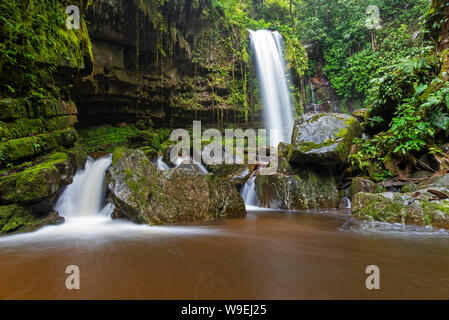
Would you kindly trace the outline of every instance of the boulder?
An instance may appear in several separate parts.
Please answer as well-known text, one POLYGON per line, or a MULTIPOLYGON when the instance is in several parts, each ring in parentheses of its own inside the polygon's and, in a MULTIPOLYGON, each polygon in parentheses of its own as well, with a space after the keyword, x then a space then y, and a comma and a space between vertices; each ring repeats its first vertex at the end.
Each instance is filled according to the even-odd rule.
POLYGON ((317 170, 306 168, 298 170, 298 174, 292 175, 288 175, 281 173, 273 175, 258 175, 255 180, 257 197, 259 206, 275 209, 300 210, 315 209, 337 208, 339 200, 339 195, 334 175, 324 167, 317 170))
MULTIPOLYGON (((158 171, 148 158, 139 150, 130 150, 113 157, 117 161, 108 169, 110 197, 115 206, 130 220, 134 222, 155 225, 185 222, 199 220, 210 220, 234 216, 244 216, 246 212, 244 203, 237 189, 228 181, 213 175, 201 175, 195 172, 181 169, 173 169, 165 171, 158 171)), ((116 211, 115 215, 120 216, 116 211)))
MULTIPOLYGON (((355 195, 352 202, 352 215, 365 220, 393 223, 403 223, 424 226, 430 226, 449 229, 449 200, 435 200, 433 195, 424 191, 416 191, 422 195, 419 198, 413 194, 401 193, 396 193, 388 192, 375 194, 360 192, 355 195)), ((446 191, 449 195, 449 190, 446 191)))
POLYGON ((340 165, 346 163, 351 150, 353 139, 360 135, 360 125, 357 119, 351 116, 343 114, 325 113, 321 114, 306 114, 298 118, 295 123, 292 136, 292 148, 289 158, 289 162, 294 164, 303 163, 301 164, 340 165))
POLYGON ((216 165, 206 165, 206 167, 210 172, 216 176, 220 177, 230 182, 238 188, 240 188, 250 176, 255 169, 255 165, 241 164, 218 164, 216 165))
POLYGON ((13 203, 28 204, 39 202, 52 196, 61 188, 66 185, 71 183, 74 172, 70 157, 65 153, 60 152, 47 156, 39 163, 28 167, 21 171, 11 173, 0 177, 0 204, 9 204, 13 203))
POLYGON ((29 208, 15 204, 12 205, 0 206, 0 234, 6 234, 20 232, 30 232, 46 225, 54 225, 63 223, 65 219, 59 215, 55 210, 46 215, 37 214, 29 208))
POLYGON ((423 189, 431 187, 438 187, 449 188, 449 174, 445 174, 441 175, 435 175, 429 179, 425 181, 418 184, 417 188, 419 189, 423 189))
POLYGON ((355 177, 357 178, 352 179, 349 191, 349 198, 351 198, 352 199, 355 194, 359 192, 374 193, 378 193, 386 191, 385 188, 381 187, 371 180, 359 177, 355 177))
POLYGON ((355 118, 361 123, 366 122, 369 118, 369 110, 365 108, 361 108, 363 109, 358 109, 353 112, 352 115, 355 118))

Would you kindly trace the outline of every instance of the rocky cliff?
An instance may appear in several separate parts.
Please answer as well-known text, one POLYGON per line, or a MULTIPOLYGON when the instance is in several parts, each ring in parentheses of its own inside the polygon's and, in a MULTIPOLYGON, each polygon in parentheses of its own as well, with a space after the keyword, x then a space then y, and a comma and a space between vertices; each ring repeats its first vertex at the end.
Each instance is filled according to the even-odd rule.
POLYGON ((206 123, 222 126, 227 122, 234 124, 243 124, 248 117, 245 89, 247 63, 245 56, 246 35, 220 23, 219 14, 209 0, 152 1, 98 0, 87 11, 88 28, 91 40, 95 67, 92 75, 78 82, 71 92, 76 101, 79 112, 79 120, 82 125, 88 125, 101 123, 134 122, 142 118, 157 126, 174 127, 184 127, 196 119, 201 120, 206 123))

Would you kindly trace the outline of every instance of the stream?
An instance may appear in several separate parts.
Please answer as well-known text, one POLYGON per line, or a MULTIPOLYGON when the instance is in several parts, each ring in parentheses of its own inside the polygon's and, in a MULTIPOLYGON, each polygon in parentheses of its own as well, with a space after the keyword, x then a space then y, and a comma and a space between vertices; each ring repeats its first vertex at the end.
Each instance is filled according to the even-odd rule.
POLYGON ((83 227, 77 228, 70 224, 48 227, 31 234, 22 234, 0 238, 0 299, 7 299, 393 299, 449 299, 449 234, 445 231, 384 224, 363 223, 350 219, 347 210, 334 211, 303 212, 250 211, 245 218, 228 219, 211 223, 203 223, 178 226, 150 227, 112 220, 99 216, 83 227), (365 267, 373 264, 380 267, 380 290, 366 290, 365 285, 365 267), (66 266, 76 264, 80 270, 80 290, 65 289, 66 266))

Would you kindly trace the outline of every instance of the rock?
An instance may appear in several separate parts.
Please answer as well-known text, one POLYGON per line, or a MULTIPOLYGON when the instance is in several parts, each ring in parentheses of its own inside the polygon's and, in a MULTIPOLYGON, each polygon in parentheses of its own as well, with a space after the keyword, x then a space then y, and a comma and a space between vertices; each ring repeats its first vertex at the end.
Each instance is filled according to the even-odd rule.
POLYGON ((417 189, 417 188, 416 184, 411 183, 403 186, 402 185, 401 192, 404 193, 411 193, 416 191, 417 189))
POLYGON ((427 192, 420 197, 416 197, 411 194, 389 192, 374 194, 360 192, 355 195, 352 204, 352 215, 366 220, 393 223, 404 223, 422 226, 432 226, 438 228, 444 228, 449 229, 449 200, 444 200, 430 201, 434 196, 427 192))
POLYGON ((46 225, 53 225, 62 223, 66 220, 55 211, 51 211, 48 215, 37 215, 28 208, 13 203, 12 205, 0 206, 0 234, 8 234, 18 232, 30 232, 46 225))
POLYGON ((230 182, 238 188, 240 188, 250 176, 255 169, 255 165, 241 164, 222 164, 218 165, 206 165, 206 168, 213 174, 226 180, 230 182))
POLYGON ((84 150, 80 145, 75 145, 75 147, 67 152, 71 160, 73 168, 76 170, 81 169, 83 168, 85 163, 87 159, 87 154, 84 150))
POLYGON ((449 188, 449 174, 444 174, 442 175, 435 175, 426 181, 420 183, 417 187, 418 189, 422 189, 432 187, 438 187, 449 188))
POLYGON ((369 113, 368 109, 364 108, 360 109, 355 110, 352 114, 352 117, 356 118, 360 123, 362 123, 367 121, 369 117, 369 113))
POLYGON ((246 214, 244 203, 238 191, 230 182, 212 175, 202 175, 180 169, 173 169, 161 172, 157 170, 148 158, 139 150, 134 151, 127 151, 118 157, 119 159, 108 171, 110 176, 109 181, 110 197, 114 204, 128 219, 137 223, 144 223, 154 225, 200 220, 210 220, 234 216, 242 216, 246 214))
POLYGON ((353 138, 360 135, 360 124, 356 118, 343 114, 326 113, 324 114, 307 114, 298 118, 295 123, 292 136, 292 148, 289 158, 289 162, 293 164, 320 164, 341 165, 345 163, 351 150, 353 138))
POLYGON ((296 175, 287 175, 280 173, 273 175, 258 175, 255 180, 257 197, 260 206, 275 209, 301 210, 310 209, 315 209, 336 208, 339 201, 339 195, 335 179, 332 173, 324 168, 317 170, 313 170, 308 168, 302 170, 296 175))
POLYGON ((432 172, 426 171, 416 171, 410 175, 410 178, 415 179, 429 179, 433 174, 432 172))
POLYGON ((29 204, 38 202, 56 194, 56 192, 64 186, 72 182, 72 178, 74 173, 69 156, 64 153, 55 153, 44 158, 43 161, 35 165, 28 167, 24 170, 0 177, 0 204, 9 204, 14 203, 25 204, 29 204))
POLYGON ((398 176, 407 177, 416 170, 416 165, 417 161, 416 158, 411 155, 403 156, 399 156, 391 152, 384 157, 383 163, 386 170, 387 169, 393 176, 398 176))
POLYGON ((352 199, 355 194, 359 192, 374 193, 378 193, 387 191, 382 187, 378 185, 374 182, 365 178, 357 177, 353 179, 352 179, 349 191, 349 198, 351 198, 352 199))

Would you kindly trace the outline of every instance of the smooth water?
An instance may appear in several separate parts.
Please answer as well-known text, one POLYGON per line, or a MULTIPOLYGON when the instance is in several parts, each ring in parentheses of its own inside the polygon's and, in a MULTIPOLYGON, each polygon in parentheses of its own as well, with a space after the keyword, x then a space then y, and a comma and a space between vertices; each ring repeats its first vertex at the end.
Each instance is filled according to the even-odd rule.
POLYGON ((264 113, 265 127, 270 133, 270 144, 275 147, 281 142, 290 143, 294 119, 291 101, 290 102, 289 92, 283 56, 283 47, 282 36, 276 31, 261 30, 255 31, 249 30, 250 33, 251 43, 254 53, 256 66, 256 72, 259 83, 264 113))
POLYGON ((112 222, 99 224, 97 229, 67 233, 63 225, 51 228, 60 229, 58 233, 18 235, 0 238, 0 299, 199 299, 438 299, 449 299, 449 234, 444 231, 398 225, 362 223, 348 218, 348 211, 314 212, 265 212, 253 211, 244 218, 230 219, 215 222, 180 226, 152 227, 112 222), (80 270, 80 290, 68 291, 65 286, 66 277, 65 270, 68 265, 77 265, 80 270), (380 290, 365 289, 366 267, 373 264, 380 268, 380 290))

